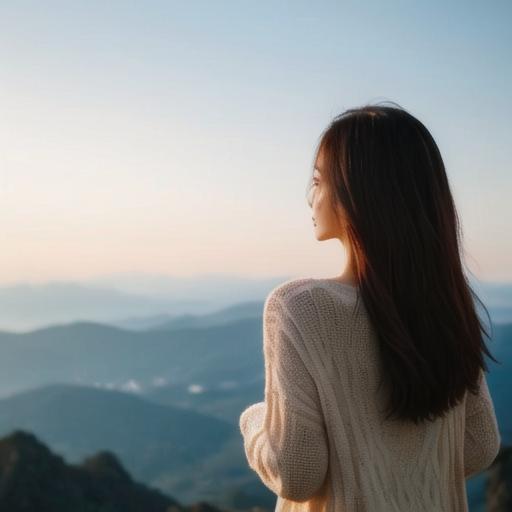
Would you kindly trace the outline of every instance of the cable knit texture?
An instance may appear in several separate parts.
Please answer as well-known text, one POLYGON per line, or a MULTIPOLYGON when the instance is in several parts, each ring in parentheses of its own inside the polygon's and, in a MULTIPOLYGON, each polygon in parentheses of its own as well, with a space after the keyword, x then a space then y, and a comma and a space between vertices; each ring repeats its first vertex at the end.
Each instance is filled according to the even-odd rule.
POLYGON ((387 403, 384 386, 377 390, 381 371, 377 341, 357 288, 331 279, 300 278, 282 283, 272 290, 265 301, 263 316, 263 351, 265 366, 264 401, 250 405, 240 415, 239 424, 248 463, 267 487, 277 495, 275 511, 354 512, 468 512, 465 480, 488 467, 497 455, 501 441, 493 404, 484 373, 481 373, 479 395, 466 393, 465 400, 444 417, 424 424, 384 419, 383 407, 387 403))

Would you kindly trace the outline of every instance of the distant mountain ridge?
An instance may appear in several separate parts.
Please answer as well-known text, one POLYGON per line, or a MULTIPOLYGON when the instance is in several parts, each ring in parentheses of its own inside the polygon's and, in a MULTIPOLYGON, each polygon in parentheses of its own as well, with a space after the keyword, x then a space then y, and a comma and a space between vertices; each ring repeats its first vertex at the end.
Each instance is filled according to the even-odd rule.
POLYGON ((52 281, 38 284, 20 283, 0 286, 0 331, 24 332, 49 325, 81 321, 119 325, 133 325, 137 329, 140 324, 157 325, 151 322, 159 317, 166 321, 180 315, 200 315, 214 312, 241 302, 261 301, 274 286, 289 278, 283 277, 263 279, 255 279, 222 275, 212 275, 182 278, 164 275, 122 274, 79 281, 52 281))
POLYGON ((138 331, 147 330, 170 330, 184 328, 191 328, 210 327, 223 325, 246 318, 258 318, 262 316, 263 305, 264 301, 248 301, 221 308, 212 312, 199 315, 190 313, 179 315, 164 314, 147 317, 132 317, 127 319, 114 322, 109 322, 109 324, 120 328, 138 331))
MULTIPOLYGON (((37 284, 20 283, 0 286, 0 331, 23 332, 48 325, 68 323, 76 321, 88 321, 96 323, 108 323, 138 330, 162 324, 183 315, 202 315, 216 312, 223 308, 246 302, 263 302, 268 293, 277 285, 292 278, 288 276, 255 279, 221 274, 203 275, 183 278, 158 274, 126 273, 78 281, 53 281, 37 284)), ((493 312, 497 322, 503 323, 512 321, 512 283, 479 282, 470 276, 469 281, 474 289, 493 312)))
POLYGON ((212 327, 190 328, 177 328, 169 330, 131 331, 106 325, 85 322, 49 327, 27 333, 18 334, 0 332, 0 396, 52 383, 63 382, 90 385, 109 385, 124 390, 124 384, 139 392, 166 384, 198 383, 204 386, 225 381, 243 382, 250 376, 257 374, 262 363, 262 355, 260 350, 262 327, 260 318, 247 318, 235 322, 212 327))

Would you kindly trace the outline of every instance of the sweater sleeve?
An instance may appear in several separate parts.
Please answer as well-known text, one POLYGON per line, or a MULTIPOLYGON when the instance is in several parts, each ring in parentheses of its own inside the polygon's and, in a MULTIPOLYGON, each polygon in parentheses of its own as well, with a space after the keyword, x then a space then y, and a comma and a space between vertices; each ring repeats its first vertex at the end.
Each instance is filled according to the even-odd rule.
POLYGON ((263 349, 265 364, 265 392, 264 401, 253 404, 245 409, 240 416, 239 425, 243 437, 245 453, 250 467, 257 473, 264 484, 277 495, 292 501, 303 502, 314 496, 320 489, 325 480, 328 462, 328 447, 325 426, 316 385, 301 357, 296 344, 304 343, 296 322, 283 305, 284 300, 275 293, 270 294, 265 303, 263 318, 263 349))
POLYGON ((484 372, 481 370, 479 381, 479 390, 477 396, 467 391, 465 415, 466 413, 465 425, 464 448, 464 464, 465 478, 467 479, 472 477, 490 466, 496 457, 499 451, 501 440, 494 408, 484 372))

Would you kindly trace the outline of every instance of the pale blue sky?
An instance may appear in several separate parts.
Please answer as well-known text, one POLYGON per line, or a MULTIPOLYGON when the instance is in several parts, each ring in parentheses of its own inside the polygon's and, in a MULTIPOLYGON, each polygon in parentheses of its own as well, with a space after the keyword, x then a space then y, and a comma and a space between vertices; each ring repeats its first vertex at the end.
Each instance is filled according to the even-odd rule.
POLYGON ((350 107, 388 99, 399 103, 426 124, 440 147, 463 224, 467 264, 477 277, 488 280, 512 280, 510 221, 512 85, 512 3, 504 1, 481 2, 265 2, 70 1, 0 1, 0 234, 2 242, 0 282, 84 279, 113 272, 136 271, 184 276, 220 272, 254 277, 280 275, 332 276, 342 271, 345 255, 338 241, 317 242, 304 192, 318 136, 333 116, 350 107))

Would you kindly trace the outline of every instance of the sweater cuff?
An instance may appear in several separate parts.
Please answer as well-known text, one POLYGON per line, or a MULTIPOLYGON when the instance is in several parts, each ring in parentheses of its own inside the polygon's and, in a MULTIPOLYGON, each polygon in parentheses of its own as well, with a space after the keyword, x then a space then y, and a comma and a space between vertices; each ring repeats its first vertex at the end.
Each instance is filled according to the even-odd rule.
POLYGON ((258 402, 251 405, 244 410, 241 414, 239 420, 239 426, 240 430, 244 437, 249 436, 254 432, 260 429, 264 419, 265 414, 266 402, 258 402))

